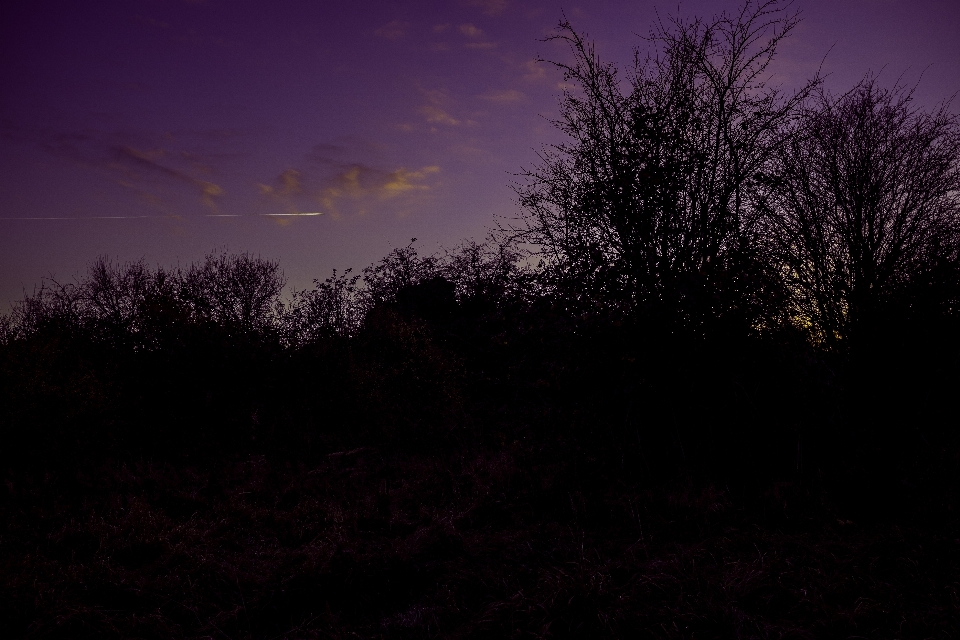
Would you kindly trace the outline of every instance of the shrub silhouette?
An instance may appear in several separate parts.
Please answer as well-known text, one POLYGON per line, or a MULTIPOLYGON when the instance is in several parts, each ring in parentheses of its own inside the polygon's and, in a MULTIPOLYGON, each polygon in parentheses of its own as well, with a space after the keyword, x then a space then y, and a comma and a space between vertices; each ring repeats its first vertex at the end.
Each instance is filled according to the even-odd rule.
POLYGON ((563 96, 557 126, 569 139, 543 152, 540 165, 521 174, 525 180, 516 187, 523 210, 521 225, 512 231, 534 245, 554 286, 568 289, 567 300, 600 302, 627 313, 660 319, 675 329, 686 327, 700 333, 713 319, 732 315, 747 326, 764 324, 781 295, 762 255, 759 220, 755 204, 758 176, 788 139, 785 129, 819 80, 815 79, 790 96, 766 84, 764 76, 781 43, 799 22, 789 5, 775 1, 749 2, 740 11, 711 19, 676 20, 653 31, 649 40, 658 49, 645 59, 638 54, 628 76, 622 80, 615 65, 600 61, 590 43, 565 20, 551 39, 569 43, 573 63, 553 63, 576 88, 563 96))
POLYGON ((639 64, 621 92, 612 67, 600 64, 586 40, 563 22, 560 37, 573 47, 574 63, 563 67, 584 91, 563 97, 561 123, 575 137, 547 153, 519 191, 527 225, 424 256, 413 240, 360 271, 335 271, 306 291, 286 292, 279 264, 256 256, 216 251, 196 264, 170 269, 98 258, 73 282, 46 280, 0 323, 0 635, 38 637, 91 635, 185 637, 560 635, 589 637, 957 635, 954 585, 958 467, 955 403, 960 352, 956 118, 912 107, 909 90, 880 88, 872 78, 836 99, 810 85, 793 97, 752 84, 797 20, 780 2, 748 2, 738 14, 671 24, 654 33, 663 55, 639 64))
POLYGON ((885 316, 900 316, 950 302, 955 297, 945 290, 954 282, 960 250, 960 122, 945 103, 931 113, 912 105, 912 92, 898 86, 888 90, 878 86, 876 78, 870 77, 837 99, 822 91, 790 132, 790 144, 783 147, 774 168, 768 203, 769 241, 774 247, 776 264, 786 273, 797 320, 807 324, 816 340, 831 348, 872 351, 885 316))

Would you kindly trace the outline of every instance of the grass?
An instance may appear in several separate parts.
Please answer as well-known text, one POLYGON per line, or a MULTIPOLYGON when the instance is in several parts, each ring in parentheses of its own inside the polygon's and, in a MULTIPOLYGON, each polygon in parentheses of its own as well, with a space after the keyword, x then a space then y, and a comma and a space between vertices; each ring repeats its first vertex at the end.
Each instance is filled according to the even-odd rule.
POLYGON ((5 482, 0 550, 0 620, 5 638, 423 638, 444 637, 817 638, 947 638, 960 636, 960 528, 955 520, 889 519, 855 520, 814 485, 778 482, 757 491, 734 490, 680 475, 656 484, 631 481, 629 470, 559 448, 548 450, 519 441, 502 447, 465 447, 429 456, 368 446, 299 460, 288 456, 228 455, 204 461, 101 463, 34 474, 9 471, 5 482))

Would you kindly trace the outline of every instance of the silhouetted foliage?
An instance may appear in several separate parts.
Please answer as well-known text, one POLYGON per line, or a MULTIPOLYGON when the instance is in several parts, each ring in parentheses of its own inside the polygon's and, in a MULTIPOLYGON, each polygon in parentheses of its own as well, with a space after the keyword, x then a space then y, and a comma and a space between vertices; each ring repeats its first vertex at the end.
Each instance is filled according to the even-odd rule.
POLYGON ((535 295, 532 270, 521 265, 522 253, 508 242, 503 242, 490 237, 486 243, 467 241, 445 254, 442 260, 442 271, 447 279, 455 284, 457 299, 461 304, 484 306, 513 302, 535 295))
POLYGON ((954 310, 960 252, 960 121, 945 103, 930 113, 912 104, 912 92, 898 86, 891 90, 882 88, 870 77, 838 99, 822 91, 790 132, 790 143, 780 149, 766 202, 770 226, 767 235, 773 245, 776 265, 787 280, 795 321, 809 330, 816 340, 828 348, 845 350, 848 343, 862 341, 865 349, 877 348, 873 341, 885 317, 901 314, 921 304, 920 299, 934 297, 941 313, 954 310))
POLYGON ((344 338, 354 335, 363 318, 363 308, 361 300, 360 275, 351 275, 352 269, 347 269, 342 274, 334 270, 331 276, 322 281, 314 280, 314 289, 295 293, 286 320, 286 332, 296 345, 334 336, 344 338))
POLYGON ((413 238, 409 245, 392 251, 379 262, 369 266, 363 270, 364 293, 365 302, 368 309, 384 304, 396 303, 398 293, 403 290, 430 280, 438 274, 438 267, 436 258, 432 256, 421 257, 414 246, 417 238, 413 238))
POLYGON ((750 1, 738 13, 661 25, 649 36, 656 55, 645 57, 638 51, 628 77, 619 78, 617 66, 599 61, 592 46, 567 22, 561 22, 558 34, 548 39, 568 42, 574 58, 572 63, 554 63, 576 87, 564 95, 557 127, 571 139, 544 151, 539 166, 522 174, 526 180, 517 187, 524 213, 520 235, 536 246, 552 279, 573 298, 594 300, 694 327, 731 312, 750 324, 762 319, 776 283, 766 272, 759 244, 758 216, 754 204, 755 177, 787 140, 786 127, 798 114, 798 108, 817 82, 813 81, 789 97, 766 83, 765 75, 781 41, 792 32, 799 20, 789 5, 774 0, 750 1))
POLYGON ((247 254, 229 254, 225 251, 209 255, 201 265, 193 265, 179 276, 180 296, 188 306, 192 315, 199 320, 210 320, 246 331, 263 330, 273 326, 280 311, 278 307, 285 280, 277 263, 247 254))

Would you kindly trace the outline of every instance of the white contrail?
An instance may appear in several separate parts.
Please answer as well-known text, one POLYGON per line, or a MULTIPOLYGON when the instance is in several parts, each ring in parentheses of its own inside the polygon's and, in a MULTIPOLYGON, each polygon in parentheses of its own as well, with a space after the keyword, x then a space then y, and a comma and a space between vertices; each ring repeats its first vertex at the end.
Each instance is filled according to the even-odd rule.
MULTIPOLYGON (((278 213, 254 214, 254 216, 271 217, 307 216, 318 216, 324 214, 321 212, 305 212, 303 213, 278 213)), ((250 216, 243 214, 207 214, 203 217, 250 217, 250 216)))
POLYGON ((0 220, 80 220, 103 219, 137 219, 152 218, 175 217, 173 216, 88 216, 86 217, 0 217, 0 220))
POLYGON ((254 214, 204 214, 200 216, 153 215, 135 216, 96 216, 74 217, 0 217, 0 220, 36 220, 40 221, 53 220, 92 220, 115 219, 143 219, 176 218, 184 219, 192 217, 297 217, 302 216, 311 217, 324 215, 323 212, 302 212, 300 213, 276 213, 254 214))

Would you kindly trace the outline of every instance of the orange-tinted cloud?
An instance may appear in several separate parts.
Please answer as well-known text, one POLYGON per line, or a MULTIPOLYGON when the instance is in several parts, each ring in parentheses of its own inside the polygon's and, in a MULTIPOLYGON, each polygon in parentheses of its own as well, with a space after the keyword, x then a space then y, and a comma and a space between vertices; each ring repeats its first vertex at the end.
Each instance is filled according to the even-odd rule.
POLYGON ((103 173, 114 183, 131 191, 146 202, 160 206, 166 200, 164 182, 188 186, 205 206, 214 208, 225 190, 209 178, 217 173, 212 160, 230 155, 222 153, 214 156, 176 148, 186 143, 193 144, 205 141, 222 141, 239 137, 242 133, 235 130, 195 130, 173 131, 150 135, 142 132, 116 131, 111 132, 89 129, 81 131, 52 131, 46 130, 18 132, 26 139, 32 138, 42 149, 80 165, 103 173))
POLYGON ((276 180, 276 186, 259 183, 258 187, 262 194, 284 197, 298 194, 302 192, 301 176, 301 172, 295 169, 287 169, 278 176, 276 180))
POLYGON ((483 31, 472 24, 461 24, 459 27, 459 31, 465 36, 472 39, 480 39, 483 35, 483 31))
POLYGON ((459 125, 460 121, 441 108, 434 105, 426 105, 420 108, 420 112, 426 119, 427 123, 442 124, 453 126, 459 125))
POLYGON ((261 195, 270 203, 268 212, 262 215, 279 216, 273 221, 282 226, 288 225, 291 221, 281 215, 290 215, 304 211, 302 207, 306 198, 310 197, 310 188, 304 184, 305 180, 302 172, 296 169, 290 168, 280 173, 272 182, 272 184, 260 183, 256 185, 261 195))
POLYGON ((202 201, 206 206, 215 207, 215 199, 224 193, 223 188, 214 183, 196 178, 181 171, 157 162, 166 156, 166 152, 162 149, 141 150, 128 146, 117 146, 112 149, 114 156, 114 162, 108 163, 108 167, 123 172, 131 182, 137 182, 141 177, 140 172, 146 172, 159 175, 189 184, 198 189, 202 201))
POLYGON ((480 40, 485 35, 481 29, 472 24, 467 23, 459 25, 459 31, 471 41, 464 43, 465 48, 480 49, 491 49, 497 46, 496 42, 480 40))
POLYGON ((319 193, 317 199, 325 209, 335 213, 340 212, 344 204, 349 204, 364 213, 371 204, 418 193, 427 192, 432 188, 426 181, 429 176, 439 172, 440 168, 434 165, 424 167, 418 170, 410 170, 402 167, 392 171, 386 171, 360 164, 348 165, 327 181, 327 185, 319 193))
POLYGON ((449 100, 447 92, 442 90, 431 90, 423 92, 427 99, 427 104, 420 107, 419 111, 424 117, 426 121, 431 124, 439 124, 451 126, 456 126, 460 124, 461 120, 450 114, 446 107, 449 100))

